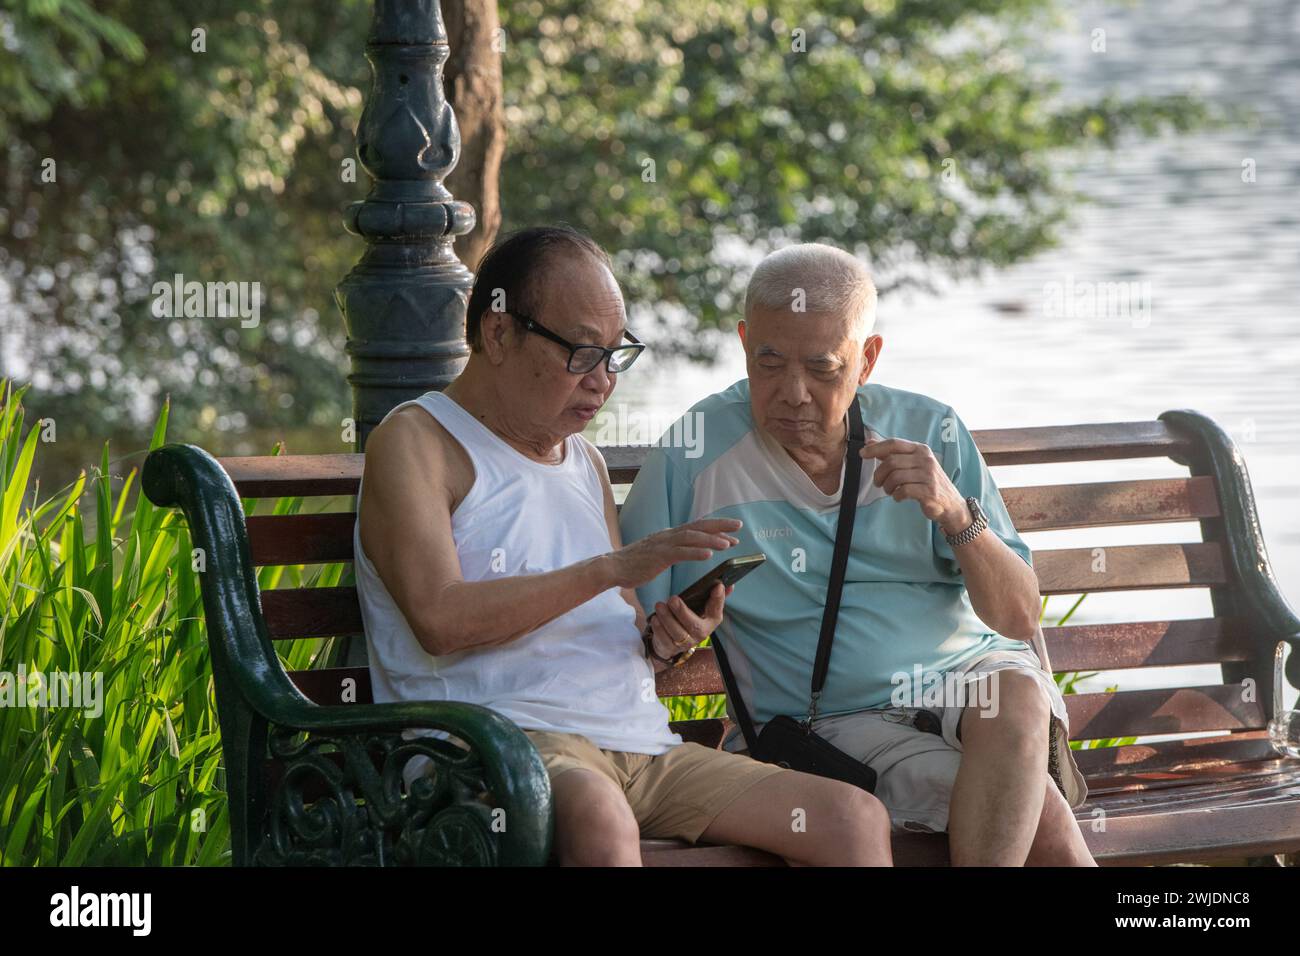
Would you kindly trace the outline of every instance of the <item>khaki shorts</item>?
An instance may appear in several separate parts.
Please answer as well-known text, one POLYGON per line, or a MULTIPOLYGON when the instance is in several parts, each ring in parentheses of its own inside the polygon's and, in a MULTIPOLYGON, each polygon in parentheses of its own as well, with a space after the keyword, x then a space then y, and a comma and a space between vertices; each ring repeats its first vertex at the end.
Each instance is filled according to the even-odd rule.
POLYGON ((754 785, 771 776, 793 771, 687 741, 657 755, 599 749, 588 737, 576 734, 524 729, 540 754, 552 782, 568 770, 587 769, 611 779, 623 792, 645 838, 678 838, 693 844, 723 810, 754 785))
MULTIPOLYGON (((878 775, 874 795, 889 809, 892 829, 943 832, 947 830, 950 798, 963 752, 959 726, 966 704, 932 705, 926 702, 923 707, 889 707, 819 718, 813 729, 835 746, 872 767, 878 775), (937 735, 912 725, 920 708, 939 715, 941 732, 937 735)), ((1047 698, 1052 710, 1051 732, 1056 735, 1061 785, 1068 804, 1074 808, 1083 803, 1088 789, 1068 747, 1068 717, 1062 695, 1049 674, 1041 668, 1036 654, 1014 651, 996 651, 975 659, 958 672, 963 683, 987 680, 988 675, 1007 668, 1029 673, 1047 698)), ((971 687, 965 699, 971 707, 997 702, 986 690, 983 698, 971 687)))

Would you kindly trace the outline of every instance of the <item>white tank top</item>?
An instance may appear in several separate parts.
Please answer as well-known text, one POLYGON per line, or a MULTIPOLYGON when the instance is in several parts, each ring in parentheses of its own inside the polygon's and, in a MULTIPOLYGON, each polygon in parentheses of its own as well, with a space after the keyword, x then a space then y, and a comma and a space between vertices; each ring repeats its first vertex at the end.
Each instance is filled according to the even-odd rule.
MULTIPOLYGON (((439 699, 475 703, 491 708, 524 728, 582 734, 604 749, 659 755, 682 741, 668 726, 669 714, 655 694, 654 672, 644 656, 633 610, 615 587, 507 644, 435 656, 422 649, 362 547, 358 521, 354 534, 355 569, 375 702, 439 699)), ((553 571, 611 550, 601 478, 585 449, 591 444, 579 434, 567 437, 563 461, 558 466, 539 463, 518 452, 445 394, 434 390, 389 412, 414 404, 428 412, 460 443, 474 466, 474 484, 452 514, 452 531, 464 581, 470 582, 553 571)))

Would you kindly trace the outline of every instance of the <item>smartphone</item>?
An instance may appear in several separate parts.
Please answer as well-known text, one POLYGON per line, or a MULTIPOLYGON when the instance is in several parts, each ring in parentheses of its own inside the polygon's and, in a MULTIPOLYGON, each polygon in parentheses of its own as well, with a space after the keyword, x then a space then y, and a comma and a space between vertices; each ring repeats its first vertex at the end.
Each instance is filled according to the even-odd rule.
POLYGON ((766 561, 766 556, 762 552, 754 554, 729 558, 708 572, 679 595, 681 599, 691 611, 698 615, 703 613, 714 585, 719 581, 729 587, 766 561))

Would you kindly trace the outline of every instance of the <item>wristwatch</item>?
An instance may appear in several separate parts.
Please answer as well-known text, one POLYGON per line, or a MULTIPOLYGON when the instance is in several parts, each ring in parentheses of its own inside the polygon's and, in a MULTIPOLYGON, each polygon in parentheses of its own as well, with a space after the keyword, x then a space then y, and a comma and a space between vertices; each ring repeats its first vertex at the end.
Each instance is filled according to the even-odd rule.
POLYGON ((965 499, 967 504, 974 519, 971 525, 955 535, 949 535, 945 533, 945 538, 950 547, 958 547, 966 544, 973 540, 988 527, 987 518, 977 498, 972 496, 965 499))

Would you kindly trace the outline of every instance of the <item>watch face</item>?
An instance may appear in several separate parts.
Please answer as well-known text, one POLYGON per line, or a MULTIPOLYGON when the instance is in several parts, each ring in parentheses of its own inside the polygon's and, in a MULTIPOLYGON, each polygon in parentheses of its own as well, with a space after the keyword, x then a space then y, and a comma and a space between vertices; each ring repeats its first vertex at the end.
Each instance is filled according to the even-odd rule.
POLYGON ((977 521, 986 516, 977 498, 972 497, 967 500, 974 520, 977 521))

